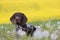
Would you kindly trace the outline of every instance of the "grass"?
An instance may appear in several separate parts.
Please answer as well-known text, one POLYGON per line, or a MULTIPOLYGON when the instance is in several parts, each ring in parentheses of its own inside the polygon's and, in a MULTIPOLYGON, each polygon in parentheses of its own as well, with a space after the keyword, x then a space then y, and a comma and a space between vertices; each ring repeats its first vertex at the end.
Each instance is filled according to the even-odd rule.
MULTIPOLYGON (((39 40, 39 39, 35 39, 34 37, 34 39, 31 37, 30 36, 28 37, 26 36, 18 38, 15 36, 11 36, 11 34, 8 34, 7 31, 11 31, 11 33, 14 28, 14 25, 10 24, 0 24, 0 40, 39 40)), ((43 24, 42 28, 44 29, 42 30, 49 30, 47 31, 52 32, 57 29, 57 25, 56 22, 59 21, 60 21, 60 20, 52 20, 51 23, 51 25, 55 24, 56 25, 52 28, 54 29, 52 30, 48 28, 46 28, 45 24, 49 21, 35 21, 27 23, 28 24, 38 25, 43 24)), ((48 38, 44 38, 40 40, 51 40, 51 38, 49 36, 48 38)), ((60 40, 60 35, 58 31, 59 38, 56 40, 60 40)))

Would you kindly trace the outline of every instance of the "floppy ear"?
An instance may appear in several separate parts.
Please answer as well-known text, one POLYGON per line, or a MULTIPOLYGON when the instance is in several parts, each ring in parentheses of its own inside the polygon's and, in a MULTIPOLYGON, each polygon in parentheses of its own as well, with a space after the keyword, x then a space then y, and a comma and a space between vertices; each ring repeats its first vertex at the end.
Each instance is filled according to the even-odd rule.
POLYGON ((22 24, 22 25, 26 24, 27 20, 27 18, 23 13, 22 24))
POLYGON ((12 24, 15 24, 15 16, 14 14, 11 18, 10 16, 10 22, 11 20, 12 24))

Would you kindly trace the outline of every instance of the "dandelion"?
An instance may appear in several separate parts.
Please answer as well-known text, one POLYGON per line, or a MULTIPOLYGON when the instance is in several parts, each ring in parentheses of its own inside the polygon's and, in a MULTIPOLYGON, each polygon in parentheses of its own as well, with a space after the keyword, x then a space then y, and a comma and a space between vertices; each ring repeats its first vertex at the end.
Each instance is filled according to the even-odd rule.
POLYGON ((44 38, 43 37, 42 25, 42 24, 38 26, 34 26, 36 27, 36 29, 33 34, 33 38, 40 39, 44 38))
POLYGON ((44 25, 42 24, 39 26, 42 27, 44 25))
POLYGON ((38 28, 42 29, 43 24, 39 25, 40 27, 38 28))
POLYGON ((34 26, 38 29, 36 30, 42 30, 42 24, 38 26, 34 26))
POLYGON ((37 29, 33 34, 33 38, 40 39, 44 38, 43 37, 43 32, 42 31, 37 29))
POLYGON ((57 25, 60 25, 60 21, 57 21, 57 25))
POLYGON ((60 26, 60 22, 58 20, 57 25, 59 28, 60 26))
POLYGON ((44 25, 47 27, 51 28, 51 20, 47 20, 49 21, 44 25))
POLYGON ((60 26, 59 26, 56 28, 60 30, 60 26))
POLYGON ((57 29, 60 30, 60 22, 58 20, 57 25, 57 29))
POLYGON ((25 36, 26 34, 26 32, 21 30, 22 29, 18 30, 18 32, 16 32, 20 35, 18 36, 25 36))
POLYGON ((49 23, 44 24, 47 26, 45 27, 50 27, 51 23, 50 25, 50 21, 49 23))
POLYGON ((54 33, 52 34, 51 35, 51 39, 53 40, 57 40, 58 36, 58 35, 54 33))
POLYGON ((7 34, 11 34, 11 32, 9 31, 7 31, 7 34))
POLYGON ((43 37, 49 37, 49 33, 46 29, 44 32, 43 30, 43 37))

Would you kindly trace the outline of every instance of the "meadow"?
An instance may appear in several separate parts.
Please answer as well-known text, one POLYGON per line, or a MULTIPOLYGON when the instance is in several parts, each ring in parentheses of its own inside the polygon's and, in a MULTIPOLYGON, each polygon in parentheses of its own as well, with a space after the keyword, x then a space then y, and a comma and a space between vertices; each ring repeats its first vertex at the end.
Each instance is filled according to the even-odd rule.
POLYGON ((0 0, 0 40, 60 40, 60 0, 0 0), (32 24, 36 26, 41 26, 44 32, 45 31, 44 36, 41 39, 36 39, 36 38, 33 39, 32 37, 29 36, 28 38, 27 36, 21 37, 20 38, 15 37, 17 36, 11 33, 13 30, 14 29, 14 25, 11 24, 11 22, 10 22, 10 18, 15 12, 21 12, 24 13, 27 17, 28 18, 28 23, 27 24, 32 24), (51 20, 48 20, 49 18, 55 18, 51 20), (56 19, 55 19, 56 18, 56 19), (34 20, 35 20, 35 21, 34 20), (10 24, 9 24, 10 23, 10 24))
POLYGON ((33 38, 29 36, 25 36, 18 38, 13 34, 11 32, 13 31, 14 27, 14 25, 10 24, 0 24, 0 40, 60 40, 60 19, 55 20, 57 19, 52 20, 42 21, 33 21, 26 24, 32 24, 36 26, 38 26, 43 25, 41 26, 42 28, 46 33, 43 35, 45 36, 40 39, 33 38), (49 31, 49 35, 48 33, 49 31))

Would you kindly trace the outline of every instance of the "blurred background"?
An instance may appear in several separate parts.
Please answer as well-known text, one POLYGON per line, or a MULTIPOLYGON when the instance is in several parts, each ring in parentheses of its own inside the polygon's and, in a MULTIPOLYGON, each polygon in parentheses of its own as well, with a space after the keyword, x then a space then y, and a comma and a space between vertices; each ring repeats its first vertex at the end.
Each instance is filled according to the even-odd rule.
POLYGON ((11 23, 10 20, 9 20, 12 15, 16 12, 20 12, 24 13, 27 17, 28 18, 28 22, 34 21, 38 20, 36 21, 44 21, 50 19, 48 18, 59 19, 60 17, 60 0, 0 0, 0 24, 7 23, 11 23))

